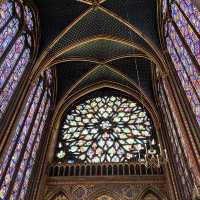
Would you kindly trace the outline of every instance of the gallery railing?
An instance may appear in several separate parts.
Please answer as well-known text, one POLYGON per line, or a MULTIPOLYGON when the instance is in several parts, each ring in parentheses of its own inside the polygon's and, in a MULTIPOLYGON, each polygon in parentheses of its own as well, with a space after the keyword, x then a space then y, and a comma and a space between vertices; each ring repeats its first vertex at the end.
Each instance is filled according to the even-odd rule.
POLYGON ((116 175, 124 176, 129 175, 127 176, 134 175, 132 176, 145 175, 163 175, 164 171, 164 163, 160 163, 158 167, 158 165, 150 165, 148 166, 144 163, 135 162, 131 162, 131 163, 87 163, 70 164, 64 163, 55 163, 50 165, 48 169, 48 176, 52 177, 59 176, 112 176, 116 175))

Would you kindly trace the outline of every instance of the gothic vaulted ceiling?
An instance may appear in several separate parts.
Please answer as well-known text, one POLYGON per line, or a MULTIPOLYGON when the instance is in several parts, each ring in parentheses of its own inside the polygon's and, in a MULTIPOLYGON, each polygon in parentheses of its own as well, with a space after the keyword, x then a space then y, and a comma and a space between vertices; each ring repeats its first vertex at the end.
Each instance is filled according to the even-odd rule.
POLYGON ((83 83, 78 83, 79 87, 96 81, 104 80, 117 82, 127 85, 129 81, 134 81, 153 101, 152 80, 152 65, 145 54, 142 48, 150 49, 149 45, 145 41, 141 35, 144 34, 159 48, 159 43, 156 24, 156 0, 67 0, 35 0, 35 3, 38 8, 39 12, 41 28, 41 34, 40 53, 65 29, 65 31, 47 51, 46 58, 51 59, 51 65, 56 67, 58 84, 58 100, 81 78, 83 78, 83 83), (143 33, 140 35, 132 31, 124 24, 124 22, 133 25, 143 33), (128 82, 124 81, 124 77, 128 78, 128 82))

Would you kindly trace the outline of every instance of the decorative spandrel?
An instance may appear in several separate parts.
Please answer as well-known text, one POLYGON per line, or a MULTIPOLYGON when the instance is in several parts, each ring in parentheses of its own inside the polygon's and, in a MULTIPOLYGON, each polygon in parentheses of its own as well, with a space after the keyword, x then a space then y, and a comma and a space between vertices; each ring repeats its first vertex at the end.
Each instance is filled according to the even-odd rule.
POLYGON ((154 137, 154 131, 153 124, 146 110, 140 105, 138 103, 124 97, 116 96, 105 96, 101 97, 97 97, 89 99, 70 110, 65 116, 61 125, 59 139, 57 147, 56 158, 58 161, 70 163, 82 162, 91 163, 114 162, 125 162, 145 159, 145 152, 150 151, 156 154, 158 153, 156 149, 156 140, 154 137))

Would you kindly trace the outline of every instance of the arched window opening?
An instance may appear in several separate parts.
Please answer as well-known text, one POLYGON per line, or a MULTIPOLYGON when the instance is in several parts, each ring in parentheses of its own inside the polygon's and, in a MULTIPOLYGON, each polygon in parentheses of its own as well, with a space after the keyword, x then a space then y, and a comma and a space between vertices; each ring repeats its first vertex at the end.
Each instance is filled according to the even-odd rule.
POLYGON ((196 117, 198 124, 200 124, 200 78, 199 74, 200 60, 200 12, 193 4, 190 0, 177 0, 173 1, 163 1, 163 15, 165 18, 165 22, 164 26, 166 43, 169 54, 174 65, 179 78, 181 84, 186 94, 188 100, 196 117), (168 15, 166 13, 168 9, 168 15))
POLYGON ((0 119, 5 112, 14 93, 21 79, 24 74, 29 63, 33 56, 33 41, 35 40, 34 27, 33 15, 31 10, 26 2, 15 0, 3 0, 0 4, 0 119))
POLYGON ((55 157, 58 162, 71 163, 102 163, 109 162, 114 163, 119 162, 144 161, 146 157, 145 156, 147 152, 151 152, 155 155, 159 154, 158 146, 153 123, 149 114, 145 108, 138 102, 127 97, 115 94, 111 95, 106 95, 104 94, 89 98, 80 102, 67 111, 63 118, 61 123, 56 153, 55 157))
POLYGON ((41 138, 48 116, 50 108, 52 104, 52 73, 49 69, 49 71, 43 72, 40 77, 32 87, 30 94, 17 122, 16 127, 13 128, 12 137, 8 146, 8 150, 4 154, 0 167, 0 199, 24 199, 25 197, 33 166, 36 160, 37 151, 39 147, 41 138))

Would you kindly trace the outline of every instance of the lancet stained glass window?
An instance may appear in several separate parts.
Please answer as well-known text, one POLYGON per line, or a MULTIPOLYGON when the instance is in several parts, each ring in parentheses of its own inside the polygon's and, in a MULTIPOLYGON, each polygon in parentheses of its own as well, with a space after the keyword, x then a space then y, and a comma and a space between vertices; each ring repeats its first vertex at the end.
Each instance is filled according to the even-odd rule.
POLYGON ((173 106, 169 97, 170 96, 166 87, 164 87, 164 83, 160 82, 158 86, 159 93, 160 105, 164 114, 165 122, 166 122, 167 130, 169 134, 172 147, 172 154, 173 154, 177 170, 177 174, 176 174, 180 179, 180 180, 185 187, 184 193, 182 195, 187 198, 189 199, 192 191, 192 184, 186 162, 185 161, 186 159, 184 155, 187 155, 187 145, 183 146, 182 144, 185 144, 184 137, 182 137, 182 132, 179 125, 179 121, 176 116, 175 112, 172 112, 173 108, 173 106))
POLYGON ((32 170, 36 159, 37 150, 38 150, 42 135, 46 122, 49 113, 49 109, 52 101, 52 77, 49 81, 50 74, 53 73, 49 70, 41 75, 40 77, 32 87, 31 91, 28 97, 27 101, 17 122, 16 127, 13 131, 11 139, 7 150, 0 165, 0 199, 14 199, 12 200, 24 199, 27 189, 32 170), (11 184, 14 180, 14 185, 11 184))
MULTIPOLYGON (((168 9, 171 13, 171 19, 166 19, 165 22, 165 26, 164 31, 165 29, 166 42, 169 53, 173 62, 179 78, 183 88, 184 89, 189 102, 196 117, 198 123, 200 126, 200 78, 198 70, 200 63, 200 11, 194 6, 190 0, 177 0, 173 1, 169 1, 168 5, 172 9, 168 9)), ((166 17, 170 18, 170 14, 166 17)))
POLYGON ((148 113, 141 105, 125 97, 119 96, 111 96, 100 96, 86 100, 85 102, 81 103, 67 113, 63 120, 60 131, 60 138, 58 142, 58 150, 56 154, 56 160, 70 163, 79 162, 99 163, 100 162, 121 162, 132 161, 140 159, 144 159, 145 152, 151 149, 155 154, 158 153, 156 149, 156 142, 153 125, 148 113))
POLYGON ((5 112, 22 76, 25 72, 30 60, 32 57, 33 48, 32 50, 32 43, 34 36, 34 24, 32 16, 33 15, 31 10, 25 2, 16 0, 3 0, 0 4, 0 92, 1 90, 0 97, 0 119, 5 112), (21 16, 25 16, 23 20, 21 16), (21 13, 24 12, 24 15, 21 13))

